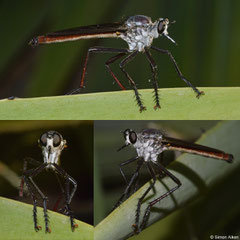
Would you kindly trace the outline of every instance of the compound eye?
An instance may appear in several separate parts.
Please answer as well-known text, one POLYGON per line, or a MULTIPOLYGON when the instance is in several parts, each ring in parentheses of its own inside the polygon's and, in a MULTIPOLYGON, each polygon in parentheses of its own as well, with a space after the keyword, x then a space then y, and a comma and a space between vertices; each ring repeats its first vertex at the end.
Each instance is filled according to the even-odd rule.
POLYGON ((131 133, 130 131, 129 139, 132 144, 136 143, 137 139, 137 135, 133 130, 131 133))
POLYGON ((46 146, 47 144, 47 133, 45 133, 41 135, 40 139, 40 143, 42 146, 46 146))
POLYGON ((159 22, 158 29, 158 33, 161 34, 164 32, 165 28, 165 22, 163 20, 159 22))
POLYGON ((59 134, 55 133, 53 136, 53 146, 56 147, 60 145, 61 141, 61 136, 60 138, 59 134))

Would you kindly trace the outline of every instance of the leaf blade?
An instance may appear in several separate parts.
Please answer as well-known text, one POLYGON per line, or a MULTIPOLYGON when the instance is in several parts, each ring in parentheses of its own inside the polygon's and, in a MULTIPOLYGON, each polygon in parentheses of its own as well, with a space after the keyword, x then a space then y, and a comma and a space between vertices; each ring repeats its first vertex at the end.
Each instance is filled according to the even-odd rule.
MULTIPOLYGON (((234 164, 229 164, 225 162, 189 154, 183 154, 170 166, 170 170, 175 176, 179 178, 182 183, 181 188, 174 192, 174 194, 169 197, 164 199, 156 205, 156 210, 151 212, 148 224, 150 225, 173 212, 180 207, 185 206, 194 199, 199 198, 203 195, 205 191, 222 181, 234 172, 235 170, 240 168, 240 163, 239 158, 240 154, 240 150, 238 146, 238 142, 240 131, 240 123, 237 121, 230 121, 226 122, 222 122, 215 127, 204 134, 198 142, 200 144, 218 148, 235 156, 234 164), (187 174, 189 172, 192 174, 187 174)), ((97 240, 108 239, 124 239, 130 236, 133 231, 131 227, 134 222, 137 202, 149 185, 149 183, 147 183, 128 199, 118 208, 97 225, 95 229, 95 236, 97 240), (106 232, 109 238, 106 238, 106 232)), ((150 191, 150 198, 142 204, 142 209, 146 208, 148 202, 162 195, 167 190, 162 183, 158 182, 155 185, 156 194, 150 191)), ((170 188, 175 186, 169 177, 163 179, 164 184, 170 188)), ((143 209, 140 216, 143 217, 143 209)), ((233 198, 236 195, 232 194, 233 198)))
POLYGON ((55 120, 59 119, 66 120, 75 119, 84 120, 88 119, 97 120, 117 119, 120 120, 133 119, 140 120, 153 119, 192 120, 196 119, 201 120, 236 119, 240 119, 240 113, 238 105, 240 100, 240 87, 227 88, 200 88, 207 94, 199 99, 195 98, 194 93, 188 88, 181 88, 161 89, 161 104, 162 108, 156 111, 153 108, 154 104, 152 98, 153 94, 151 89, 145 90, 139 90, 147 107, 147 111, 140 113, 139 109, 134 101, 134 95, 132 91, 125 91, 85 94, 70 96, 47 97, 37 98, 21 99, 9 100, 5 99, 0 101, 0 118, 6 120, 10 119, 27 120, 55 120))
POLYGON ((50 211, 48 211, 49 215, 51 234, 45 233, 44 226, 43 217, 43 213, 42 208, 38 207, 38 217, 39 223, 42 227, 42 230, 36 233, 33 226, 32 205, 27 204, 6 198, 0 197, 0 225, 1 223, 0 234, 2 239, 10 240, 29 239, 38 239, 42 238, 55 239, 93 239, 93 226, 77 220, 74 221, 78 224, 78 226, 73 233, 70 228, 70 222, 68 217, 58 213, 50 211))

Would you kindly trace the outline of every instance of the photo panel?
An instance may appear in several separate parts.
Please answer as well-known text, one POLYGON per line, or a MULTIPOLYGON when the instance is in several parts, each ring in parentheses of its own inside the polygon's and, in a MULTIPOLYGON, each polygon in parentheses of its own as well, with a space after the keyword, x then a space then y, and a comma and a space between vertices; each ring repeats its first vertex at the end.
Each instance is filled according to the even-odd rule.
MULTIPOLYGON (((1 160, 1 178, 0 182, 1 196, 1 215, 3 215, 11 221, 11 225, 17 225, 20 229, 24 229, 23 233, 31 236, 35 238, 45 237, 45 233, 51 233, 54 237, 68 235, 76 239, 80 232, 88 239, 93 239, 93 229, 91 225, 93 224, 93 121, 2 121, 0 128, 1 160)), ((7 231, 8 227, 7 223, 3 223, 1 228, 8 238, 16 239, 15 233, 19 231, 7 231)))
POLYGON ((232 235, 237 236, 238 224, 234 225, 240 213, 238 202, 240 195, 235 190, 240 181, 239 174, 239 147, 238 141, 240 130, 240 121, 94 121, 94 215, 95 239, 126 239, 130 237, 134 239, 157 239, 173 239, 177 235, 179 239, 185 239, 193 233, 201 239, 208 237, 212 234, 223 235, 231 232, 232 235), (141 134, 144 139, 155 138, 156 144, 144 143, 146 146, 139 147, 138 139, 141 134), (154 152, 160 145, 163 150, 154 163, 154 152), (149 192, 144 196, 151 184, 153 185, 149 192), (150 211, 145 213, 151 202, 150 211), (131 134, 125 135, 132 131, 137 135, 131 134), (160 197, 160 201, 153 202, 160 197), (151 168, 147 167, 150 162, 151 168))

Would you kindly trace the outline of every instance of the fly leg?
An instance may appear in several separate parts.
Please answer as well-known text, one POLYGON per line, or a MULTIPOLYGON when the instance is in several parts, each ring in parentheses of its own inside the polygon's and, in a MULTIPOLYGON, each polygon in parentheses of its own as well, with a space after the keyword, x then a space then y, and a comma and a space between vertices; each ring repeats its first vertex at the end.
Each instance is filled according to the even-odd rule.
POLYGON ((125 65, 131 61, 136 56, 138 52, 136 51, 133 52, 126 57, 126 58, 122 60, 120 64, 120 68, 125 75, 128 80, 130 84, 130 85, 134 91, 136 100, 138 105, 140 108, 140 112, 144 111, 145 109, 146 111, 146 107, 144 106, 143 105, 140 95, 137 88, 136 84, 125 69, 125 65))
POLYGON ((88 49, 88 50, 84 63, 82 75, 79 88, 73 90, 66 95, 70 95, 78 93, 85 87, 85 78, 87 67, 88 61, 91 53, 119 53, 118 55, 110 59, 106 62, 106 66, 108 69, 108 70, 117 83, 123 90, 125 89, 124 87, 117 78, 111 70, 109 66, 109 65, 121 57, 128 53, 129 52, 125 49, 110 48, 100 47, 92 47, 88 49))
POLYGON ((129 196, 130 192, 131 189, 133 185, 135 180, 138 178, 139 174, 139 172, 144 162, 143 159, 141 159, 138 161, 138 165, 135 171, 126 187, 124 192, 121 196, 118 201, 113 208, 113 210, 119 206, 122 202, 125 197, 129 196))
POLYGON ((190 87, 195 91, 197 95, 195 96, 198 98, 202 95, 204 95, 204 92, 202 91, 200 91, 194 86, 184 77, 179 68, 176 62, 176 61, 173 56, 168 50, 162 49, 152 46, 151 47, 151 48, 161 53, 166 54, 170 57, 170 59, 174 65, 176 71, 179 77, 190 87))
MULTIPOLYGON (((32 158, 28 157, 26 158, 24 158, 23 171, 23 173, 27 171, 28 164, 31 164, 37 167, 38 165, 39 167, 42 163, 32 158)), ((24 176, 22 176, 21 179, 20 187, 19 192, 19 196, 22 197, 23 197, 24 187, 24 176)))
POLYGON ((58 182, 59 186, 60 186, 61 194, 61 196, 60 194, 56 201, 53 208, 54 211, 58 211, 58 208, 60 203, 62 199, 65 195, 65 192, 61 182, 57 173, 54 171, 54 173, 58 182))
POLYGON ((152 82, 154 90, 154 94, 155 94, 154 96, 155 104, 154 108, 155 110, 159 108, 160 108, 159 97, 158 89, 157 74, 157 66, 155 62, 147 48, 145 48, 145 53, 148 60, 149 61, 152 73, 152 82))
POLYGON ((139 227, 140 212, 141 206, 144 199, 150 190, 153 189, 154 186, 156 181, 156 175, 151 165, 147 161, 147 165, 148 169, 149 170, 153 180, 150 185, 141 197, 139 198, 136 211, 135 224, 133 224, 134 232, 136 234, 137 234, 142 230, 141 227, 142 223, 139 227))
POLYGON ((34 226, 35 230, 37 231, 41 229, 41 227, 37 225, 37 200, 33 190, 35 190, 41 197, 43 201, 43 208, 45 224, 45 232, 49 232, 50 233, 51 231, 49 227, 49 221, 47 211, 47 198, 38 187, 32 178, 37 175, 44 170, 47 165, 45 162, 38 167, 34 169, 28 170, 27 171, 23 173, 24 179, 25 182, 28 188, 32 198, 33 202, 33 208, 34 226))
POLYGON ((74 231, 78 226, 78 225, 74 223, 74 218, 72 210, 70 208, 70 204, 75 193, 77 189, 77 182, 59 166, 57 164, 53 164, 55 168, 55 169, 59 175, 65 179, 65 191, 66 195, 65 208, 66 215, 70 217, 70 222, 72 231, 74 231), (70 182, 72 183, 73 187, 73 188, 70 194, 70 182))
POLYGON ((150 213, 152 207, 163 199, 171 194, 181 186, 181 184, 180 180, 176 177, 164 167, 160 164, 159 163, 157 164, 160 170, 161 171, 163 172, 175 182, 178 185, 168 191, 164 194, 150 202, 147 207, 144 214, 143 219, 140 226, 138 230, 138 233, 142 231, 142 230, 145 226, 149 217, 150 213))

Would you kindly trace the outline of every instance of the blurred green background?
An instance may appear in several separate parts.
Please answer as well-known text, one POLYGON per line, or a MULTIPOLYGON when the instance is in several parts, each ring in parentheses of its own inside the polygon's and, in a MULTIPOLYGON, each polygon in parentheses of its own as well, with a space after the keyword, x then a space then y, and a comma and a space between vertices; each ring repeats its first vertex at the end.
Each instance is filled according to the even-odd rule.
MULTIPOLYGON (((155 46, 170 50, 176 59, 184 75, 196 86, 202 87, 221 86, 239 86, 240 70, 239 66, 240 38, 239 23, 240 19, 240 1, 215 0, 211 1, 205 0, 190 1, 144 0, 121 1, 105 0, 100 1, 92 0, 52 0, 32 1, 28 0, 16 1, 1 0, 0 5, 0 19, 1 31, 0 46, 1 50, 0 67, 0 99, 11 96, 26 97, 49 96, 64 94, 79 86, 83 62, 89 46, 128 47, 123 40, 109 39, 83 40, 76 42, 46 45, 33 49, 27 44, 32 37, 53 31, 85 25, 120 21, 131 15, 141 14, 150 16, 153 21, 161 17, 167 17, 171 20, 176 20, 176 23, 169 28, 169 35, 178 43, 177 47, 165 38, 160 38, 154 41, 155 46)), ((94 92, 120 90, 114 81, 104 66, 105 61, 113 55, 109 54, 96 54, 91 57, 89 64, 85 92, 94 92)), ((159 75, 158 79, 160 88, 173 87, 186 87, 185 83, 179 79, 168 57, 157 52, 152 54, 158 65, 159 75)), ((150 67, 143 54, 139 54, 136 58, 127 68, 140 89, 152 87, 147 80, 151 78, 150 67)), ((125 82, 125 78, 119 68, 118 63, 114 63, 113 69, 121 81, 125 82)))
MULTIPOLYGON (((72 200, 71 205, 75 218, 93 225, 93 121, 1 121, 0 130, 1 159, 0 162, 0 188, 1 196, 25 202, 32 204, 31 196, 26 192, 23 198, 18 197, 20 182, 19 178, 22 174, 23 162, 24 157, 31 157, 43 163, 41 150, 38 146, 38 140, 41 134, 50 130, 55 130, 59 132, 67 142, 67 148, 63 150, 60 160, 62 168, 77 181, 78 187, 75 195, 72 200)), ((51 171, 44 171, 34 178, 37 184, 43 192, 49 198, 48 205, 48 209, 52 211, 61 191, 55 176, 51 171)), ((38 198, 38 205, 42 207, 42 201, 38 198)), ((29 165, 29 170, 35 166, 29 165)), ((62 208, 61 204, 58 208, 62 208)), ((33 218, 30 214, 29 218, 33 218)))
MULTIPOLYGON (((119 164, 135 156, 136 152, 134 148, 129 147, 117 152, 117 151, 124 143, 123 133, 119 132, 131 127, 137 132, 143 129, 148 128, 162 129, 164 133, 168 136, 185 140, 191 142, 196 141, 201 135, 215 126, 219 121, 94 121, 94 226, 107 217, 125 189, 126 185, 124 180, 120 173, 119 164)), ((166 239, 209 239, 210 234, 220 234, 240 235, 239 216, 240 218, 239 193, 236 189, 239 182, 239 169, 236 169, 233 175, 223 179, 213 187, 194 200, 186 206, 175 211, 163 219, 150 226, 137 236, 132 239, 147 239, 151 240, 166 239), (230 199, 231 205, 221 199, 223 195, 230 199)), ((163 157, 163 163, 170 163, 176 159, 180 154, 178 151, 165 151, 163 157)), ((123 169, 127 179, 129 180, 136 168, 136 162, 124 166, 123 169)), ((148 172, 144 166, 141 170, 139 188, 151 178, 148 172)), ((235 161, 239 161, 239 156, 234 156, 235 161)), ((172 164, 167 168, 171 171, 172 164)), ((226 137, 231 139, 231 135, 226 137)), ((224 148, 220 150, 227 151, 224 148)), ((215 161, 210 158, 209 161, 215 161)))

